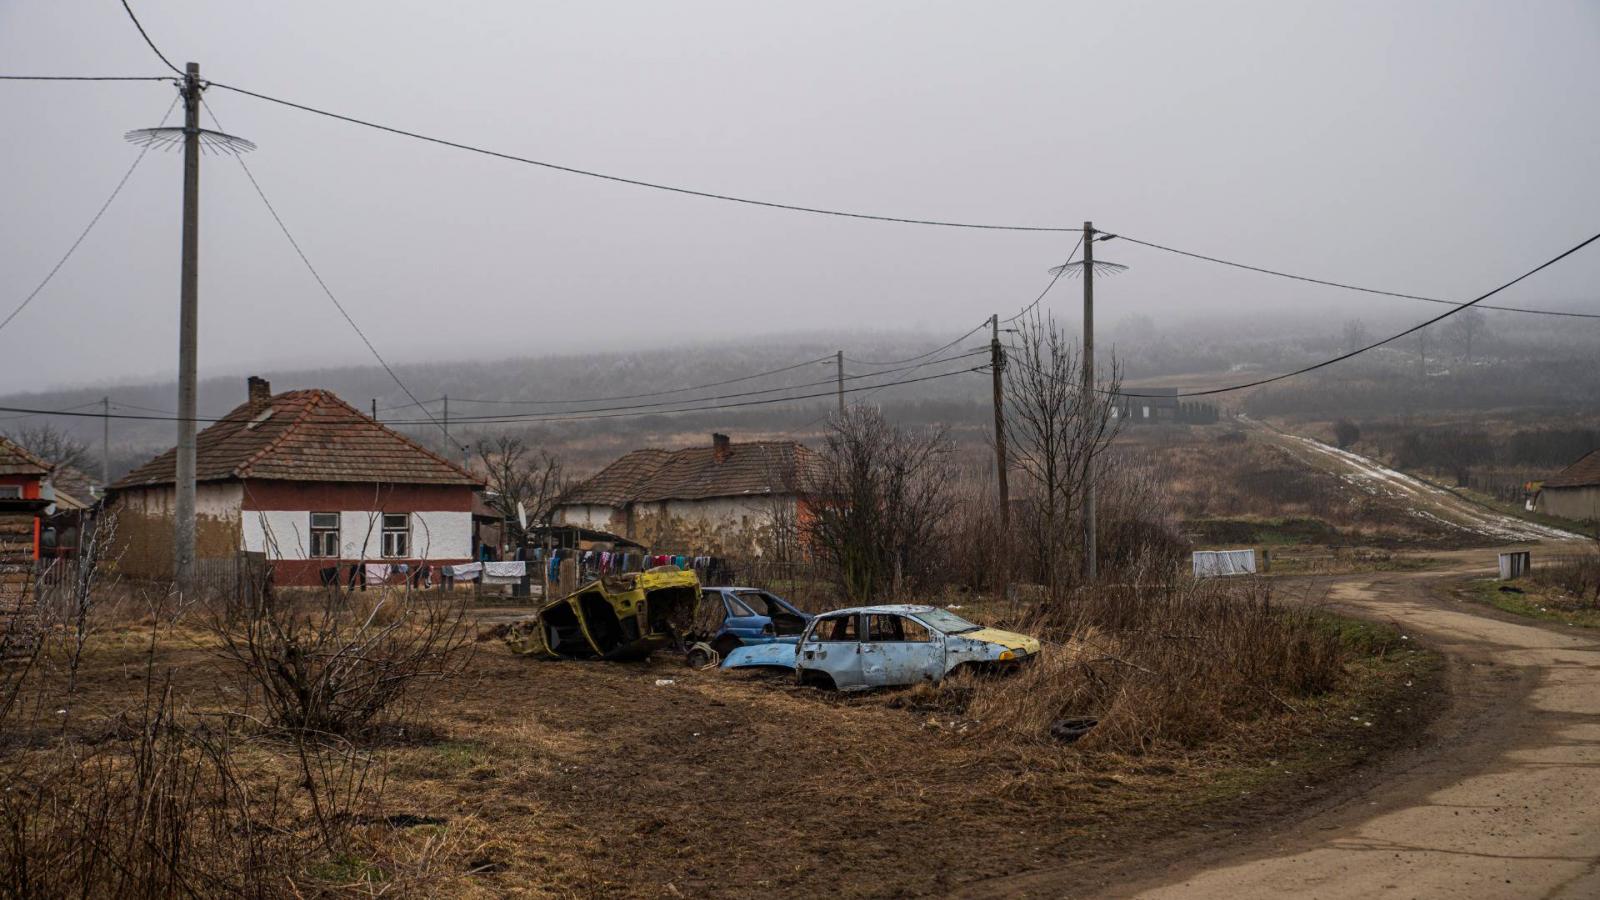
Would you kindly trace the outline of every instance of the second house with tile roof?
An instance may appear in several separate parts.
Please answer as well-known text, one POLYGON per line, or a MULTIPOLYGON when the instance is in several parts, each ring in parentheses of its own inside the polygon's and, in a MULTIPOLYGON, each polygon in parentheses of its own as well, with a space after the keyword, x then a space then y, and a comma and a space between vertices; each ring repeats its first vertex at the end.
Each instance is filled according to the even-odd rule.
POLYGON ((564 494, 553 513, 553 523, 610 531, 667 554, 734 556, 787 555, 798 543, 810 516, 807 500, 820 464, 814 451, 794 441, 733 442, 724 434, 713 434, 711 444, 674 450, 643 449, 630 452, 564 494))
MULTIPOLYGON (((277 585, 316 585, 334 568, 343 582, 351 566, 365 564, 454 564, 475 558, 471 506, 482 481, 459 466, 363 414, 327 390, 313 389, 272 394, 267 380, 250 377, 247 402, 201 432, 197 440, 197 556, 200 561, 234 559, 242 552, 265 553, 277 585)), ((172 576, 175 451, 169 450, 110 485, 108 507, 116 517, 121 570, 134 577, 165 578, 172 576)))

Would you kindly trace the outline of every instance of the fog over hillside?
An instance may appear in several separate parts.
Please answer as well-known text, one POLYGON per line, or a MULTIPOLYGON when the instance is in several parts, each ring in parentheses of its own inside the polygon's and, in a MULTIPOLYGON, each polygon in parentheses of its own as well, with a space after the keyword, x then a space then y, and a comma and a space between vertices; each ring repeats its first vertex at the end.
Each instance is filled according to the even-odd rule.
MULTIPOLYGON (((912 332, 774 334, 739 340, 673 340, 654 347, 618 351, 599 341, 556 355, 398 364, 395 370, 428 412, 420 412, 385 370, 375 365, 237 372, 201 380, 198 405, 203 416, 221 416, 244 400, 246 375, 262 374, 276 391, 315 387, 331 390, 365 413, 376 400, 380 418, 442 452, 451 447, 442 434, 443 396, 450 396, 451 438, 463 444, 508 431, 575 456, 575 464, 643 445, 676 446, 705 439, 714 430, 749 438, 776 435, 817 436, 836 404, 834 352, 845 346, 847 398, 879 404, 898 422, 943 425, 970 444, 984 441, 991 424, 989 375, 961 370, 988 365, 989 328, 983 327, 936 354, 924 355, 959 336, 912 332)), ((1261 414, 1378 415, 1479 408, 1592 413, 1600 379, 1594 348, 1599 322, 1484 313, 1472 337, 1471 358, 1461 330, 1444 323, 1347 362, 1250 392, 1212 397, 1224 407, 1261 414)), ((1403 329, 1424 317, 1407 305, 1384 317, 1323 320, 1294 314, 1181 317, 1118 316, 1110 302, 1103 305, 1100 345, 1104 363, 1115 358, 1132 386, 1172 385, 1197 390, 1234 384, 1309 364, 1403 329)), ((114 403, 112 433, 112 469, 118 473, 173 444, 174 383, 100 383, 0 396, 0 406, 96 412, 104 395, 114 403)), ((100 450, 99 419, 52 416, 50 422, 100 450)), ((1078 322, 1076 296, 1063 292, 1049 310, 1071 328, 1078 322)), ((0 419, 0 431, 40 423, 46 416, 0 419)))

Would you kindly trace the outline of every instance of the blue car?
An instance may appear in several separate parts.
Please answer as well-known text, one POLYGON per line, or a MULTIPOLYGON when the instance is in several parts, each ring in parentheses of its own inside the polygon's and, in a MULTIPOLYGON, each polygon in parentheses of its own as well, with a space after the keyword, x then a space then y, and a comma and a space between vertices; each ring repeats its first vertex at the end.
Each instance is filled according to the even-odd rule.
POLYGON ((741 646, 776 643, 795 644, 813 618, 774 594, 759 589, 738 587, 708 587, 703 589, 699 617, 699 630, 702 637, 722 657, 741 646))

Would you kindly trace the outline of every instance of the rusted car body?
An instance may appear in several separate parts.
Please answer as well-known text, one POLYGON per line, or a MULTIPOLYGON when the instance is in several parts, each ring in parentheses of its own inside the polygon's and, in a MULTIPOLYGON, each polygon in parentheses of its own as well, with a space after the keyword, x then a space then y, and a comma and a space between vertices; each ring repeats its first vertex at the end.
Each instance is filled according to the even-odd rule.
POLYGON ((639 573, 624 573, 592 581, 568 596, 545 604, 535 615, 511 624, 505 640, 515 652, 554 659, 591 659, 614 660, 641 659, 663 646, 680 643, 693 627, 702 590, 695 572, 663 567, 639 573))
POLYGON ((884 605, 834 611, 816 616, 796 645, 774 644, 741 647, 730 652, 722 663, 723 668, 774 667, 794 669, 800 681, 847 691, 938 681, 962 667, 982 669, 1009 668, 1030 660, 1040 652, 1040 642, 1034 637, 976 625, 945 609, 924 605, 884 605))

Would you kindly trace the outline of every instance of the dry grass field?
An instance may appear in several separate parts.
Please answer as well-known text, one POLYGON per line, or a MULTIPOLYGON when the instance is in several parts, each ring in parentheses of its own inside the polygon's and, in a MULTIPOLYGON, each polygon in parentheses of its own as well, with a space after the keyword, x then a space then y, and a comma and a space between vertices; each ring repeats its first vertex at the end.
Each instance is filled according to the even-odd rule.
POLYGON ((1204 633, 1299 634, 1321 651, 1235 656, 1220 639, 1205 638, 1196 653, 1137 638, 1142 622, 1108 619, 1110 605, 1032 619, 1040 633, 1077 639, 1051 642, 1040 664, 1010 678, 958 679, 939 686, 848 697, 797 686, 784 677, 690 669, 664 654, 640 664, 542 662, 512 655, 492 634, 505 609, 475 613, 456 677, 418 683, 369 727, 348 735, 310 734, 272 726, 257 690, 197 610, 180 617, 107 617, 96 623, 75 673, 59 633, 16 688, 0 734, 0 769, 8 781, 0 840, 10 895, 125 894, 579 896, 912 895, 1064 861, 1093 862, 1190 827, 1201 815, 1245 822, 1305 800, 1320 784, 1408 735, 1432 705, 1437 659, 1386 630, 1308 612, 1277 625, 1278 607, 1241 597, 1242 618, 1209 599, 1174 594, 1134 616, 1169 616, 1182 607, 1204 633), (1073 709, 1101 716, 1103 724, 1074 745, 1051 740, 1048 722, 1073 709))

